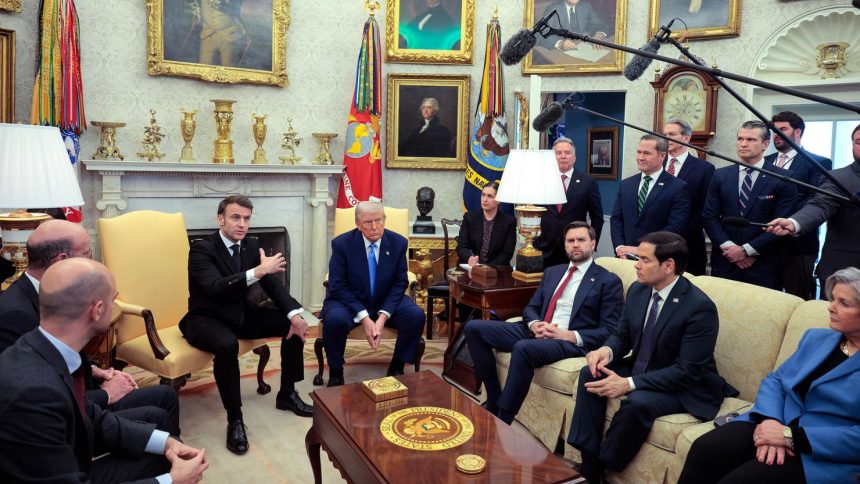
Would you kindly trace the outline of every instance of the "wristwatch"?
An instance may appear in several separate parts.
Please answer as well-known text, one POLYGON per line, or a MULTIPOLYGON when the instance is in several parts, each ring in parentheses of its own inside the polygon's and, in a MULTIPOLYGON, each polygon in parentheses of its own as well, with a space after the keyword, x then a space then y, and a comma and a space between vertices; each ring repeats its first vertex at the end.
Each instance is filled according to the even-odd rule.
POLYGON ((784 447, 790 450, 794 451, 794 442, 791 427, 785 426, 783 430, 784 447))

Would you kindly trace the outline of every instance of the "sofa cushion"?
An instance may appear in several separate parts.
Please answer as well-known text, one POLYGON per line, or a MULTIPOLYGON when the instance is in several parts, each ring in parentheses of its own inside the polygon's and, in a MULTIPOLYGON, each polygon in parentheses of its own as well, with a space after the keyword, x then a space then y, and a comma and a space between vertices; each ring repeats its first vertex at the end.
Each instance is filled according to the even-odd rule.
MULTIPOLYGON (((567 395, 574 395, 576 388, 580 371, 585 364, 585 358, 583 357, 564 359, 537 369, 532 383, 551 390, 567 395)), ((507 352, 495 351, 496 364, 509 370, 510 364, 510 353, 507 352)))
POLYGON ((807 329, 814 328, 829 328, 829 313, 827 309, 829 303, 826 301, 805 301, 793 312, 789 320, 779 353, 775 364, 773 368, 775 370, 790 356, 795 352, 799 344, 800 339, 807 329))

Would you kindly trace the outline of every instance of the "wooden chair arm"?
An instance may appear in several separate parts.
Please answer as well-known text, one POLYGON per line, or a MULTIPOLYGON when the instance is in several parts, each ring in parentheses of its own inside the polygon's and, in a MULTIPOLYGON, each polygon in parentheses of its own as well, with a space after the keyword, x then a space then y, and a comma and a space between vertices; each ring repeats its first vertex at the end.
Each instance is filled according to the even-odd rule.
POLYGON ((154 356, 160 360, 164 360, 170 353, 159 337, 158 331, 151 311, 145 307, 124 302, 115 298, 115 303, 123 314, 133 315, 142 318, 145 326, 146 334, 154 356))

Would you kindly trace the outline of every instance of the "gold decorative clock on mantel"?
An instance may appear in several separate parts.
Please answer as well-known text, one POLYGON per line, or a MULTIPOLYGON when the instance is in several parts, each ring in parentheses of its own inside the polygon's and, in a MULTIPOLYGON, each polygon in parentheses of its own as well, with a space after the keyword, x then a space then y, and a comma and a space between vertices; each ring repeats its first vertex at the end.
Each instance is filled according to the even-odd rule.
POLYGON ((716 130, 717 102, 719 84, 708 75, 685 66, 674 66, 661 73, 655 74, 655 80, 651 82, 655 92, 654 131, 662 132, 664 122, 674 118, 679 118, 688 122, 692 128, 691 144, 706 149, 716 130))

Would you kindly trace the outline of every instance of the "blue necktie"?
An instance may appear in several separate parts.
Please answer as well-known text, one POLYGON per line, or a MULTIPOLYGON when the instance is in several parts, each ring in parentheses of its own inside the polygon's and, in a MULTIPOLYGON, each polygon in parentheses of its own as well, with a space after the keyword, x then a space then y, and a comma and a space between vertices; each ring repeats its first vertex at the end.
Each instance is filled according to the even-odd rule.
POLYGON ((752 170, 749 168, 744 168, 746 175, 744 176, 739 194, 739 208, 741 213, 743 214, 749 204, 750 200, 750 196, 752 188, 752 170))
POLYGON ((375 254, 375 243, 371 243, 369 246, 368 259, 368 265, 370 284, 371 298, 374 294, 376 273, 377 271, 377 262, 375 254))
POLYGON ((632 368, 632 375, 638 375, 644 372, 650 359, 654 344, 653 337, 655 330, 659 302, 661 299, 658 293, 654 292, 653 300, 643 332, 642 338, 637 355, 632 368))

